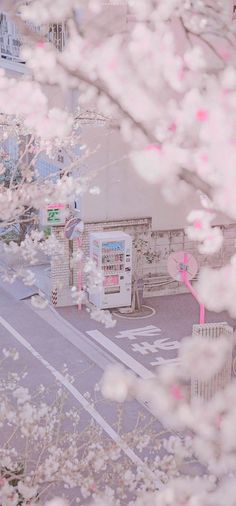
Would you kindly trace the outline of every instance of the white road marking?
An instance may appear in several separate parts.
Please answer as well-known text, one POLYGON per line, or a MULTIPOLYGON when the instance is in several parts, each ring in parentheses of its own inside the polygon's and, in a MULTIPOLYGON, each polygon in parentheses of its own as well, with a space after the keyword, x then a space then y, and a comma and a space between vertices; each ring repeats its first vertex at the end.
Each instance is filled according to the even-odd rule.
POLYGON ((132 370, 139 376, 144 379, 149 379, 155 376, 152 372, 137 361, 133 358, 127 353, 105 336, 98 330, 94 330, 92 331, 87 331, 86 333, 107 350, 132 370))
POLYGON ((63 385, 91 416, 102 428, 109 436, 123 451, 132 462, 138 467, 142 467, 148 477, 156 482, 158 488, 163 488, 163 484, 138 456, 134 452, 129 446, 124 443, 120 437, 106 421, 84 397, 70 382, 34 349, 28 341, 7 322, 4 318, 0 317, 0 323, 15 339, 49 370, 54 377, 63 385))
POLYGON ((119 332, 115 337, 117 339, 124 339, 135 340, 139 337, 147 337, 145 338, 153 337, 157 337, 162 331, 160 328, 153 325, 149 325, 144 327, 131 329, 124 330, 119 332))

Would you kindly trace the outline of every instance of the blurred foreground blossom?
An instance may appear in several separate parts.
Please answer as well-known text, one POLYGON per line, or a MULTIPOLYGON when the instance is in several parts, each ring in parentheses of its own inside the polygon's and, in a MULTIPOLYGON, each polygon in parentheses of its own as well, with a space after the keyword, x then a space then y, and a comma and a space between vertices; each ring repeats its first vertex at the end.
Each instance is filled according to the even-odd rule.
POLYGON ((236 317, 236 307, 235 303, 236 297, 236 286, 235 282, 236 276, 236 255, 233 255, 231 259, 230 263, 219 269, 213 269, 209 267, 205 267, 201 269, 196 287, 201 300, 209 310, 217 312, 228 310, 229 314, 234 318, 236 317))
POLYGON ((191 377, 194 370, 194 377, 201 379, 203 381, 208 380, 222 368, 225 363, 227 358, 232 353, 232 344, 227 336, 222 336, 217 339, 217 344, 214 339, 210 340, 200 336, 189 338, 182 340, 179 355, 182 365, 183 372, 186 372, 187 377, 191 377))
POLYGON ((126 400, 130 395, 133 389, 135 377, 133 373, 127 370, 123 367, 119 365, 115 365, 107 367, 102 379, 101 386, 101 391, 104 397, 115 401, 122 402, 126 400))

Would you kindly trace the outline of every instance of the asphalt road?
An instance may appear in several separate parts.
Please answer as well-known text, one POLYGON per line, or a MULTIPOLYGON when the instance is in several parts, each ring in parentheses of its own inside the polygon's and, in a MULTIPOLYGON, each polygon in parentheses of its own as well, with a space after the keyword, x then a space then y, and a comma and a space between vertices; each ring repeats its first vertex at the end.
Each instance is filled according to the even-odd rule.
MULTIPOLYGON (((104 400, 95 390, 95 386, 100 380, 104 369, 111 363, 122 363, 143 378, 151 377, 158 366, 176 361, 180 340, 185 336, 191 334, 192 325, 198 322, 198 306, 190 295, 183 295, 146 300, 147 304, 153 308, 153 315, 149 318, 128 318, 118 317, 115 328, 107 329, 102 325, 90 319, 86 310, 78 312, 77 307, 56 309, 48 307, 43 310, 33 308, 29 300, 21 301, 14 297, 14 287, 6 291, 3 282, 0 287, 0 340, 2 348, 17 348, 21 358, 14 364, 17 371, 27 369, 28 373, 23 382, 32 391, 41 383, 53 391, 60 385, 68 392, 67 407, 75 407, 80 411, 82 428, 92 419, 102 431, 101 440, 105 446, 108 442, 114 442, 122 448, 123 461, 134 471, 141 467, 154 479, 157 489, 162 486, 158 473, 152 474, 152 461, 155 460, 156 450, 153 437, 150 446, 140 453, 137 448, 137 438, 131 441, 130 432, 139 424, 136 434, 145 432, 147 425, 151 434, 160 439, 169 435, 170 431, 162 427, 158 420, 154 420, 147 407, 133 401, 123 404, 121 419, 119 415, 119 405, 104 400), (65 363, 73 382, 64 372, 65 363), (128 441, 128 445, 123 445, 124 440, 128 441), (121 420, 118 427, 117 419, 121 420)), ((234 323, 225 313, 218 314, 206 313, 207 322, 226 321, 230 324, 234 323)), ((79 495, 79 491, 73 491, 73 496, 79 495)), ((111 483, 116 488, 117 482, 111 483)))
MULTIPOLYGON (((91 341, 110 353, 117 360, 123 363, 143 378, 148 377, 155 372, 155 369, 161 365, 167 365, 176 361, 181 339, 192 334, 192 326, 199 323, 199 307, 195 299, 189 293, 179 295, 158 297, 144 300, 145 304, 154 310, 150 317, 143 317, 117 316, 117 312, 113 312, 116 323, 115 327, 106 329, 104 325, 91 319, 87 311, 83 310, 79 312, 76 306, 65 308, 58 308, 57 312, 72 325, 84 333, 91 341)), ((206 311, 206 323, 221 322, 226 322, 234 327, 235 323, 226 312, 216 313, 206 311)))
MULTIPOLYGON (((136 449, 140 436, 145 432, 147 426, 150 434, 155 434, 158 444, 158 434, 168 435, 169 431, 165 431, 160 423, 152 417, 148 410, 135 401, 122 405, 122 413, 120 413, 120 406, 103 399, 100 394, 94 391, 95 385, 100 381, 103 371, 107 365, 114 361, 114 357, 91 341, 84 335, 61 318, 55 311, 48 307, 44 310, 37 310, 31 306, 30 301, 19 301, 0 287, 0 298, 1 302, 0 315, 0 336, 1 348, 14 348, 19 351, 20 359, 14 363, 14 371, 19 372, 26 369, 28 374, 23 381, 23 386, 27 386, 32 393, 41 383, 53 393, 58 388, 58 384, 63 387, 68 394, 67 409, 76 408, 80 411, 82 430, 92 418, 97 426, 102 430, 101 443, 105 446, 115 442, 122 450, 122 466, 128 466, 135 473, 139 467, 154 481, 157 488, 162 487, 162 482, 158 477, 158 473, 153 473, 150 465, 144 461, 148 458, 154 460, 154 445, 152 441, 150 447, 146 449, 144 455, 136 449), (131 433, 136 426, 136 435, 133 440, 131 433), (63 372, 66 363, 67 373, 63 372), (67 376, 74 377, 72 382, 67 376)), ((112 487, 116 488, 116 483, 111 483, 112 487)), ((80 492, 73 491, 73 496, 80 492)))

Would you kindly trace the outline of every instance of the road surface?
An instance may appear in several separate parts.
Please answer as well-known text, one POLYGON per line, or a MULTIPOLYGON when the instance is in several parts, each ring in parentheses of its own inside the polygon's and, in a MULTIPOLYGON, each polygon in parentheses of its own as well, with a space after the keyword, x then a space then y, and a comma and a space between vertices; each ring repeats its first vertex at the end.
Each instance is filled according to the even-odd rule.
MULTIPOLYGON (((124 404, 121 427, 117 428, 117 404, 105 401, 94 390, 95 386, 100 380, 104 369, 111 363, 121 363, 143 378, 151 377, 159 365, 176 362, 180 339, 191 333, 192 324, 198 322, 198 307, 190 295, 183 295, 154 299, 146 302, 154 308, 153 315, 149 318, 131 318, 117 317, 116 327, 109 329, 90 319, 88 313, 84 310, 78 313, 77 307, 56 309, 49 307, 43 310, 35 309, 28 300, 18 300, 14 295, 14 286, 7 287, 1 282, 0 289, 1 306, 0 313, 0 336, 2 348, 16 348, 21 356, 16 366, 20 371, 27 366, 28 374, 24 380, 25 385, 32 391, 41 383, 53 389, 57 388, 56 381, 68 392, 68 407, 77 407, 81 412, 81 422, 83 427, 92 418, 102 430, 102 439, 104 446, 108 440, 120 445, 125 460, 133 471, 141 466, 154 479, 157 489, 163 486, 157 474, 152 474, 152 465, 144 459, 154 459, 156 450, 154 442, 141 453, 135 448, 137 441, 124 447, 123 440, 128 438, 140 415, 143 429, 150 424, 151 431, 157 437, 160 433, 160 438, 167 437, 170 433, 158 420, 154 420, 147 407, 133 401, 124 404), (63 372, 66 363, 68 370, 68 374, 74 378, 73 384, 63 372), (95 406, 93 400, 96 396, 95 406)), ((207 321, 226 321, 230 324, 234 323, 224 314, 213 315, 207 312, 207 321)))

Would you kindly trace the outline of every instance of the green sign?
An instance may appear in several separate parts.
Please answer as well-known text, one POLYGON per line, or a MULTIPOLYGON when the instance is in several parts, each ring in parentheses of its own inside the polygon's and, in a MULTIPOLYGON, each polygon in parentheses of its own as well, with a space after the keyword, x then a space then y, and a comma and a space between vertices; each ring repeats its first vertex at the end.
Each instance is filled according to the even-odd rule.
POLYGON ((54 209, 48 209, 47 212, 47 220, 48 224, 57 224, 61 222, 60 209, 56 208, 52 208, 54 209))

